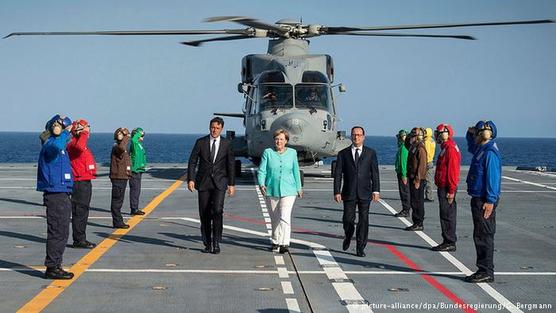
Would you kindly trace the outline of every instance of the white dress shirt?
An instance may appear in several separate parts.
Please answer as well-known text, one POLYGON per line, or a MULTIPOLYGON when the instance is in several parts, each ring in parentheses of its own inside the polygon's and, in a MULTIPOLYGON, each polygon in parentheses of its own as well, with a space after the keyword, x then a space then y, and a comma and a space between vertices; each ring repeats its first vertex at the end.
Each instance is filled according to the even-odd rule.
POLYGON ((220 142, 221 137, 219 136, 216 138, 211 137, 213 136, 209 136, 210 139, 209 144, 209 152, 211 148, 212 150, 213 141, 216 141, 215 146, 214 159, 210 161, 214 162, 215 161, 218 154, 220 142))
POLYGON ((359 152, 359 158, 360 158, 362 154, 363 146, 357 147, 355 147, 352 143, 351 150, 353 159, 355 162, 355 157, 356 149, 359 149, 358 154, 359 152))

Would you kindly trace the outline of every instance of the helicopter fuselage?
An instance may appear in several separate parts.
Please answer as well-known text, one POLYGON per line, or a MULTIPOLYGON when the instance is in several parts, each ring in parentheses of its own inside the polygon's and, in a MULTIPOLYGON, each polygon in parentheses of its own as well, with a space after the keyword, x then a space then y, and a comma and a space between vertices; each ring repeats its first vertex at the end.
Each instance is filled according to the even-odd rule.
POLYGON ((308 54, 308 41, 297 39, 278 39, 270 41, 268 54, 254 54, 245 56, 242 61, 242 82, 239 87, 246 97, 243 109, 245 136, 234 138, 236 154, 258 160, 265 149, 274 145, 273 134, 277 129, 283 129, 289 132, 289 146, 297 150, 299 161, 306 163, 311 163, 336 155, 338 151, 348 146, 350 142, 337 128, 336 100, 332 88, 334 69, 332 59, 329 55, 315 54, 308 54))

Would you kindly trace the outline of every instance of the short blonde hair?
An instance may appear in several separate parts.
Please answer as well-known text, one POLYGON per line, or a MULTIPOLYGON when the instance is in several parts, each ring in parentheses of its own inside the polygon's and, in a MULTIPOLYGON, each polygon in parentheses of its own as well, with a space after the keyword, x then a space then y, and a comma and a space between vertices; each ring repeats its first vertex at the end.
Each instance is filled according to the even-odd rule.
POLYGON ((282 129, 280 129, 276 130, 273 134, 273 138, 275 138, 281 134, 284 134, 286 141, 289 141, 289 134, 286 130, 282 129))

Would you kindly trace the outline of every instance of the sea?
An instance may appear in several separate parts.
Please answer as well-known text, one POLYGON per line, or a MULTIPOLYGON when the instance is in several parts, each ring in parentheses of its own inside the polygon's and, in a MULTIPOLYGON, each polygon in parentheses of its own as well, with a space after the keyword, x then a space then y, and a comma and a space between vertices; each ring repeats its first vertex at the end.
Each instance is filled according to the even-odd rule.
MULTIPOLYGON (((503 166, 525 167, 529 168, 544 167, 551 169, 556 169, 556 138, 496 138, 497 144, 501 152, 503 166)), ((204 134, 158 134, 150 133, 145 138, 144 143, 148 163, 181 163, 185 165, 196 139, 204 134)), ((24 132, 0 132, 0 163, 36 163, 41 147, 38 133, 24 132)), ((397 148, 395 137, 375 136, 366 136, 365 145, 372 147, 377 152, 379 165, 393 165, 397 148)), ((110 154, 113 143, 113 133, 92 133, 88 144, 94 155, 97 163, 107 164, 110 159, 110 154)), ((471 154, 467 152, 465 138, 455 138, 462 153, 462 165, 469 165, 471 158, 471 154)), ((333 159, 326 159, 324 163, 329 164, 333 159)), ((436 154, 441 150, 437 144, 436 154)))

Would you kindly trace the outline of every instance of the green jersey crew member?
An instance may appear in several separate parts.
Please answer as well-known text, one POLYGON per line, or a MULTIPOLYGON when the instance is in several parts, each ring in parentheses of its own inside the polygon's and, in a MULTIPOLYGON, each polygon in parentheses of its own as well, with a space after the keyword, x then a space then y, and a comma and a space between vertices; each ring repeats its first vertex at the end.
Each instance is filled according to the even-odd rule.
POLYGON ((145 171, 146 163, 146 156, 144 147, 142 143, 145 135, 144 129, 138 127, 133 130, 131 134, 130 156, 131 158, 131 176, 129 180, 130 194, 130 211, 131 215, 144 215, 145 213, 139 209, 139 201, 141 189, 141 183, 142 175, 145 171))

